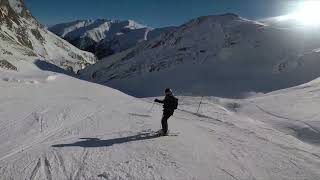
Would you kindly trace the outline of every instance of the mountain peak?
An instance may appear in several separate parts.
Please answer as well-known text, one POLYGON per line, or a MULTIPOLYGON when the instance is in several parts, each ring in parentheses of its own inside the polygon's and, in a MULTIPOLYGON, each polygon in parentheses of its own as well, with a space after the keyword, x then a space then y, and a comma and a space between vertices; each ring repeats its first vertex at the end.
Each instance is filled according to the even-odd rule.
POLYGON ((234 18, 239 18, 239 15, 232 13, 226 13, 224 14, 218 16, 220 16, 234 18))
POLYGON ((230 13, 225 13, 227 14, 215 15, 201 16, 191 20, 185 24, 181 25, 184 26, 188 26, 192 27, 197 26, 204 23, 207 24, 214 24, 229 25, 236 25, 242 22, 252 22, 252 21, 242 18, 236 14, 230 13))
POLYGON ((227 14, 216 15, 202 16, 195 19, 193 20, 199 21, 203 21, 207 20, 212 21, 227 22, 241 20, 245 20, 236 14, 230 13, 225 13, 227 14))

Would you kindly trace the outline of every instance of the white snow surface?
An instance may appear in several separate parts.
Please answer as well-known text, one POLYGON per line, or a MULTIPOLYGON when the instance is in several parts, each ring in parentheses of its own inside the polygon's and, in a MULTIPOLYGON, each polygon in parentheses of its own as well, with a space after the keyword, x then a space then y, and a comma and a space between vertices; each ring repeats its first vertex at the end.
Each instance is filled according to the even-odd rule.
POLYGON ((87 68, 82 72, 82 76, 88 80, 107 85, 132 95, 140 97, 156 96, 162 94, 162 89, 169 87, 178 90, 180 94, 186 94, 241 98, 253 93, 265 93, 306 83, 320 76, 319 65, 320 31, 313 29, 303 29, 297 28, 285 29, 264 25, 258 22, 247 20, 233 14, 199 17, 181 26, 177 30, 163 35, 150 41, 142 43, 126 51, 106 58, 87 68))
POLYGON ((153 98, 139 99, 126 95, 116 90, 56 73, 41 71, 31 63, 19 60, 20 66, 24 66, 23 72, 0 71, 0 172, 2 180, 47 179, 69 180, 74 179, 135 179, 139 180, 162 179, 201 180, 210 179, 229 180, 233 179, 242 180, 258 179, 263 180, 275 179, 280 180, 320 180, 320 137, 319 109, 320 84, 318 80, 300 86, 242 100, 223 99, 212 97, 204 97, 198 114, 196 114, 201 97, 179 97, 180 103, 179 109, 169 121, 170 133, 178 136, 156 137, 149 136, 148 132, 160 129, 161 105, 155 105, 151 110, 153 98))

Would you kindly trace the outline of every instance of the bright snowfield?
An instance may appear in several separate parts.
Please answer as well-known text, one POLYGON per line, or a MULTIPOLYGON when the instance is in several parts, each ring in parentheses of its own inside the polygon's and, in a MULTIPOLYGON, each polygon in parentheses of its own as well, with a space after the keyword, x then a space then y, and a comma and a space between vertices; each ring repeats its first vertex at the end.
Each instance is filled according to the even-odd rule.
POLYGON ((111 88, 72 78, 64 75, 41 71, 31 65, 24 64, 25 71, 19 73, 0 71, 0 172, 2 180, 47 179, 136 179, 201 180, 208 179, 230 180, 234 179, 241 180, 257 179, 262 180, 278 179, 297 180, 320 180, 320 137, 319 110, 320 80, 293 88, 243 100, 231 100, 209 97, 204 99, 198 115, 196 113, 200 99, 196 97, 180 97, 180 107, 169 121, 171 137, 151 137, 149 131, 160 130, 161 106, 157 105, 152 109, 152 99, 136 99, 111 88))
POLYGON ((171 87, 181 94, 204 95, 224 97, 243 97, 258 92, 269 92, 302 84, 310 81, 320 76, 320 71, 318 70, 320 54, 320 38, 318 29, 306 29, 296 28, 286 29, 269 26, 242 18, 233 14, 199 17, 181 26, 176 30, 149 41, 140 44, 131 49, 104 59, 84 70, 82 76, 92 81, 110 86, 132 95, 141 97, 156 96, 162 94, 163 87, 171 87))

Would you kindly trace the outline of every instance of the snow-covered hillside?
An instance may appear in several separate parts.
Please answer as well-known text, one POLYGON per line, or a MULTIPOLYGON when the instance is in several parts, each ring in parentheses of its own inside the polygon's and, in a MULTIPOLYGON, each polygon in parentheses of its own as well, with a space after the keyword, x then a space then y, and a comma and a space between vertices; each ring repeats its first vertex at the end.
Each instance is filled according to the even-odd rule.
POLYGON ((89 51, 94 53, 100 58, 105 57, 110 55, 127 49, 132 47, 138 43, 142 41, 154 38, 158 36, 162 33, 168 32, 176 28, 174 27, 170 27, 153 29, 153 28, 142 25, 136 22, 131 20, 126 20, 122 21, 116 20, 98 19, 96 20, 79 20, 77 21, 59 24, 49 27, 49 30, 81 49, 89 51))
POLYGON ((208 95, 235 97, 241 97, 258 92, 268 92, 301 84, 319 77, 320 73, 318 69, 320 56, 320 40, 319 31, 304 29, 281 29, 244 19, 233 14, 200 17, 181 26, 176 30, 149 41, 116 55, 104 59, 83 71, 82 76, 87 79, 116 88, 135 96, 153 96, 161 94, 164 87, 171 87, 178 90, 179 94, 208 95))
POLYGON ((200 108, 199 115, 195 114, 201 98, 193 97, 180 97, 180 107, 169 121, 171 136, 161 137, 150 136, 149 132, 159 129, 162 107, 157 105, 152 109, 152 99, 136 99, 110 88, 72 78, 64 75, 41 71, 32 66, 27 66, 29 70, 23 73, 0 71, 0 172, 2 180, 47 179, 98 179, 177 180, 193 180, 212 179, 227 180, 231 179, 248 180, 252 179, 268 180, 272 179, 283 180, 316 180, 320 179, 319 118, 318 108, 320 104, 314 100, 320 97, 319 90, 320 86, 318 81, 301 86, 245 100, 230 100, 211 97, 204 98, 200 108))
POLYGON ((44 59, 54 64, 67 69, 73 68, 74 72, 80 69, 85 65, 94 63, 96 60, 93 54, 82 51, 47 30, 33 18, 27 9, 26 10, 22 0, 0 0, 0 52, 0 60, 4 60, 14 65, 17 64, 17 61, 24 60, 32 61, 36 59, 44 59))

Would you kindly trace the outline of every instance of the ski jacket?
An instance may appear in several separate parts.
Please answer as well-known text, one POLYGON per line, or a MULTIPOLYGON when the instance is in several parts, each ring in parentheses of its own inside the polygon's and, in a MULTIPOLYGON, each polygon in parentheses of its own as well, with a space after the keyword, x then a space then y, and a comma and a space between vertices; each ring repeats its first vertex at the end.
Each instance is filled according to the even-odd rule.
POLYGON ((175 111, 173 110, 177 109, 178 103, 178 99, 172 95, 166 95, 164 99, 165 100, 160 100, 156 99, 155 102, 162 103, 163 105, 164 111, 175 111))

